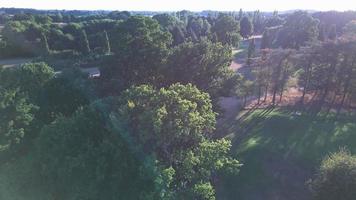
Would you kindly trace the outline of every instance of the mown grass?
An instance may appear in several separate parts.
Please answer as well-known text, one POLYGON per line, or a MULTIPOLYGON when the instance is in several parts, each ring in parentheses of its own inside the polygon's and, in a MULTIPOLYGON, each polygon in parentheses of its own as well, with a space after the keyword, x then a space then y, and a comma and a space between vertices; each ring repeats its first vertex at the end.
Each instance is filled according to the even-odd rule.
POLYGON ((298 115, 289 110, 280 109, 267 110, 257 110, 253 112, 242 122, 232 121, 231 129, 233 133, 229 136, 233 141, 232 154, 240 159, 244 164, 239 175, 235 177, 225 177, 219 193, 223 194, 220 199, 259 199, 260 197, 252 198, 258 194, 265 195, 269 193, 278 193, 283 196, 283 193, 293 192, 306 193, 299 195, 307 196, 307 188, 305 181, 312 176, 320 163, 323 157, 329 153, 336 151, 341 147, 345 147, 356 154, 356 117, 352 114, 345 114, 338 116, 331 114, 326 115, 322 113, 317 115, 304 114, 298 115), (282 189, 286 191, 278 191, 282 189))

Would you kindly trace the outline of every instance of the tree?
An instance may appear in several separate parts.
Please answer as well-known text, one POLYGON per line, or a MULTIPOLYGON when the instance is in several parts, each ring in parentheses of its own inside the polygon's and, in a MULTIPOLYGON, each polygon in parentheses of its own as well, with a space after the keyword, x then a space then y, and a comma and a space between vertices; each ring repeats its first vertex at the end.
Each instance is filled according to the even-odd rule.
POLYGON ((54 74, 53 69, 43 62, 37 63, 27 63, 22 65, 18 68, 9 68, 3 69, 0 75, 0 82, 3 87, 9 89, 19 89, 21 93, 23 93, 28 96, 31 103, 38 104, 38 99, 39 101, 41 91, 46 83, 53 78, 54 74))
POLYGON ((285 25, 285 20, 277 15, 273 15, 272 17, 266 19, 265 26, 268 28, 279 26, 283 25, 284 23, 285 25))
POLYGON ((34 112, 36 108, 33 104, 29 103, 27 96, 22 93, 19 89, 8 89, 0 85, 0 154, 2 159, 4 155, 7 155, 3 153, 8 151, 13 147, 21 142, 25 134, 25 130, 30 124, 34 118, 34 112))
POLYGON ((254 84, 257 89, 258 100, 257 104, 260 104, 263 93, 265 93, 265 97, 267 97, 268 89, 271 76, 271 70, 272 72, 268 58, 269 50, 262 50, 261 52, 261 56, 257 58, 255 62, 251 63, 253 64, 253 68, 252 73, 254 76, 254 84))
POLYGON ((154 165, 148 157, 138 157, 138 155, 124 138, 126 134, 126 130, 118 128, 119 124, 110 124, 109 114, 110 110, 105 110, 106 102, 98 102, 89 107, 85 107, 69 118, 59 118, 53 123, 43 128, 36 144, 37 148, 36 163, 34 166, 33 173, 38 171, 39 177, 35 183, 36 187, 28 186, 35 191, 42 187, 42 194, 48 198, 43 197, 44 200, 49 198, 58 199, 99 199, 103 198, 108 200, 121 199, 157 199, 159 195, 155 190, 155 179, 157 175, 157 181, 160 174, 156 174, 154 165))
POLYGON ((61 116, 69 117, 74 114, 77 109, 87 105, 96 99, 93 83, 88 80, 88 75, 75 68, 73 69, 64 69, 62 73, 53 78, 44 85, 41 95, 40 104, 41 106, 39 111, 41 120, 46 123, 49 123, 56 119, 56 117, 61 116))
POLYGON ((115 56, 112 61, 100 69, 102 80, 106 82, 110 85, 114 85, 115 91, 108 91, 114 93, 127 88, 134 84, 149 83, 155 85, 160 85, 162 82, 162 67, 164 62, 168 55, 168 47, 171 43, 171 36, 169 32, 163 31, 157 21, 148 17, 138 16, 133 16, 128 19, 119 25, 117 29, 111 34, 111 49, 115 56))
POLYGON ((268 30, 266 30, 263 32, 261 44, 261 49, 266 49, 271 47, 271 45, 269 35, 268 30))
POLYGON ((352 89, 356 75, 356 61, 353 55, 356 51, 355 40, 353 37, 343 36, 337 41, 327 41, 320 44, 315 44, 308 48, 303 48, 302 50, 301 66, 301 72, 299 80, 300 84, 304 89, 301 101, 303 102, 304 98, 307 93, 314 93, 316 97, 318 97, 320 107, 331 98, 330 104, 334 105, 335 101, 339 99, 338 105, 339 111, 343 108, 347 99, 352 102, 351 97, 354 93, 352 89))
POLYGON ((0 70, 0 115, 1 149, 5 151, 21 143, 26 143, 25 138, 29 133, 29 129, 37 114, 40 106, 41 93, 44 86, 54 75, 54 71, 47 65, 43 63, 29 63, 22 65, 18 68, 6 68, 0 70))
POLYGON ((314 200, 336 200, 340 199, 347 200, 353 200, 356 195, 356 191, 353 189, 356 188, 356 157, 351 155, 349 151, 343 150, 332 154, 324 159, 318 171, 316 178, 312 181, 311 186, 314 193, 314 200))
POLYGON ((271 77, 270 82, 271 80, 272 94, 272 105, 276 105, 276 99, 278 91, 280 92, 280 101, 282 100, 283 92, 285 88, 284 88, 289 78, 290 73, 288 60, 293 52, 291 50, 283 51, 284 50, 280 51, 277 50, 274 54, 275 55, 271 55, 272 69, 271 77))
POLYGON ((152 18, 156 20, 160 25, 162 28, 168 31, 172 29, 175 26, 181 23, 182 23, 179 19, 174 16, 170 15, 166 13, 162 14, 158 14, 153 16, 152 18))
POLYGON ((45 34, 43 32, 41 35, 41 40, 43 48, 44 54, 46 55, 50 53, 50 49, 49 47, 47 38, 45 34))
POLYGON ((243 14, 244 14, 242 9, 240 8, 238 16, 238 21, 241 21, 242 17, 243 19, 243 14))
POLYGON ((218 18, 216 19, 214 24, 212 27, 212 31, 215 35, 216 33, 216 38, 217 42, 220 42, 225 45, 227 44, 232 46, 237 47, 239 43, 239 29, 240 29, 238 21, 237 21, 232 17, 228 15, 224 14, 219 14, 218 18))
POLYGON ((325 41, 327 38, 327 36, 325 24, 320 24, 319 27, 319 34, 318 39, 321 41, 325 41))
POLYGON ((90 47, 88 38, 85 30, 82 30, 80 36, 80 43, 79 41, 80 48, 79 48, 81 53, 85 54, 89 54, 91 50, 90 47))
MULTIPOLYGON (((29 50, 29 44, 25 36, 25 33, 28 28, 28 24, 18 21, 9 21, 4 27, 1 33, 2 33, 2 38, 6 43, 6 51, 4 51, 4 54, 9 57, 14 56, 30 56, 34 55, 34 52, 29 50)), ((31 46, 31 50, 33 50, 34 46, 31 46)))
MULTIPOLYGON (((175 84, 167 88, 163 88, 156 90, 149 86, 145 85, 134 87, 124 92, 119 101, 118 114, 112 117, 124 123, 129 135, 130 141, 134 142, 137 148, 142 148, 144 152, 155 155, 160 164, 166 169, 171 166, 174 170, 173 183, 169 188, 177 199, 191 199, 197 198, 202 195, 207 195, 191 189, 198 187, 203 182, 213 184, 212 179, 219 172, 232 173, 236 173, 240 165, 238 161, 227 156, 232 143, 224 139, 214 141, 210 139, 215 126, 215 114, 212 110, 209 94, 201 92, 195 87, 190 84, 186 85, 175 84)), ((210 189, 209 195, 205 198, 211 199, 211 195, 215 193, 210 189)))
POLYGON ((109 18, 116 20, 127 20, 131 15, 131 13, 127 11, 113 11, 108 14, 109 18))
POLYGON ((254 82, 243 77, 242 81, 238 86, 236 90, 236 92, 237 96, 243 99, 243 103, 242 106, 245 107, 246 107, 247 99, 249 96, 253 94, 254 84, 254 82))
POLYGON ((254 38, 250 40, 247 54, 247 65, 250 66, 251 64, 251 60, 254 55, 255 51, 255 40, 254 38))
POLYGON ((187 28, 188 32, 190 32, 192 40, 193 41, 197 41, 201 40, 202 37, 207 37, 211 34, 210 33, 211 26, 207 20, 201 17, 192 17, 194 16, 190 17, 188 21, 187 28))
POLYGON ((104 44, 105 48, 105 52, 106 54, 110 54, 111 52, 111 50, 110 41, 106 30, 104 30, 104 42, 105 40, 104 44))
POLYGON ((153 16, 153 19, 157 20, 158 22, 161 26, 163 30, 168 31, 171 33, 172 37, 173 40, 172 45, 175 46, 184 42, 187 38, 186 29, 186 25, 180 20, 176 17, 168 14, 160 14, 153 16))
POLYGON ((284 48, 293 48, 298 49, 302 46, 309 42, 316 40, 318 36, 318 25, 319 21, 308 14, 307 12, 298 11, 286 17, 286 22, 280 30, 277 39, 276 44, 284 48))
POLYGON ((203 138, 208 136, 203 134, 211 134, 214 129, 215 121, 215 113, 213 113, 209 95, 205 93, 201 93, 197 88, 189 84, 187 86, 176 84, 166 89, 162 88, 159 92, 148 86, 135 87, 125 92, 122 96, 122 102, 121 115, 126 118, 122 121, 127 121, 129 131, 138 143, 143 145, 145 152, 155 152, 159 160, 163 161, 169 165, 173 164, 176 158, 174 154, 178 154, 181 150, 188 149, 195 146, 201 142, 203 138))
POLYGON ((345 27, 343 29, 344 34, 347 35, 356 35, 356 20, 352 20, 354 21, 351 21, 345 25, 345 27))
POLYGON ((259 10, 258 10, 254 12, 253 19, 253 30, 256 34, 260 34, 263 33, 264 26, 265 20, 259 10))
POLYGON ((233 74, 229 67, 231 62, 231 51, 229 47, 216 43, 212 43, 206 39, 197 43, 185 43, 173 49, 172 53, 168 58, 166 78, 167 85, 179 82, 185 84, 191 83, 197 86, 201 90, 209 93, 213 99, 223 94, 225 90, 234 89, 232 88, 223 87, 225 82, 231 78, 233 74))
POLYGON ((337 38, 336 25, 332 25, 329 31, 328 35, 328 39, 333 40, 335 40, 337 38))
POLYGON ((245 39, 249 38, 252 35, 253 31, 253 26, 251 20, 247 17, 245 15, 245 18, 244 16, 240 22, 240 35, 245 39))

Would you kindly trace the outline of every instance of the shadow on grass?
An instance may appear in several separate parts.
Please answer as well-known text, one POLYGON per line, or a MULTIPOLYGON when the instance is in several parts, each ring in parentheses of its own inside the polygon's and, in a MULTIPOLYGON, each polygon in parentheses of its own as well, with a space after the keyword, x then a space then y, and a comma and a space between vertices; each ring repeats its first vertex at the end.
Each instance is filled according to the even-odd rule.
POLYGON ((242 121, 238 120, 232 123, 231 130, 234 134, 232 137, 233 144, 232 153, 244 164, 239 175, 234 177, 224 177, 223 183, 218 192, 220 194, 225 194, 220 199, 233 199, 248 200, 259 199, 270 200, 278 199, 301 200, 308 199, 310 195, 305 182, 311 178, 323 157, 329 153, 336 151, 341 147, 346 147, 352 152, 356 153, 356 118, 354 114, 343 114, 339 116, 332 113, 325 115, 325 113, 303 113, 296 115, 294 109, 279 109, 271 107, 261 110, 255 110, 245 117, 242 121))

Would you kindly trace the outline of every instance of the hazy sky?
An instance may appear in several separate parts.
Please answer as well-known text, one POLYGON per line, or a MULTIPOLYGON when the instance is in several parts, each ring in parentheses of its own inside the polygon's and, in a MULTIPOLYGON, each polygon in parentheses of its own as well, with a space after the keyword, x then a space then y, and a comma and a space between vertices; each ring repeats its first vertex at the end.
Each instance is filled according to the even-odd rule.
POLYGON ((356 0, 0 0, 0 7, 36 8, 39 9, 70 9, 93 10, 139 10, 162 11, 168 11, 181 10, 185 9, 194 11, 209 10, 214 10, 227 11, 238 10, 242 8, 245 10, 255 10, 257 9, 265 11, 300 9, 327 10, 356 10, 356 0))

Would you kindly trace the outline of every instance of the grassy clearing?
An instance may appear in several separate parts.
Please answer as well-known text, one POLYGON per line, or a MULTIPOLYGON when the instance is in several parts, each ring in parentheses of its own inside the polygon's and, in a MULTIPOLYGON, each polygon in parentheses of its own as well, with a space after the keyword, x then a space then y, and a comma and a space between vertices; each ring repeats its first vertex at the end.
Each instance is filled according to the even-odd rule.
POLYGON ((324 156, 331 152, 337 151, 341 147, 346 147, 352 152, 356 153, 356 116, 351 114, 339 116, 337 119, 332 113, 327 116, 321 114, 314 116, 308 114, 296 115, 292 112, 288 110, 278 109, 267 109, 265 110, 257 110, 253 112, 241 122, 233 121, 228 129, 231 133, 228 137, 232 138, 233 142, 233 149, 232 153, 240 159, 244 164, 239 175, 235 177, 227 177, 222 181, 223 183, 219 193, 224 194, 220 199, 238 199, 242 200, 265 199, 297 199, 301 200, 306 199, 310 196, 306 183, 308 179, 312 178, 315 171, 324 156))

